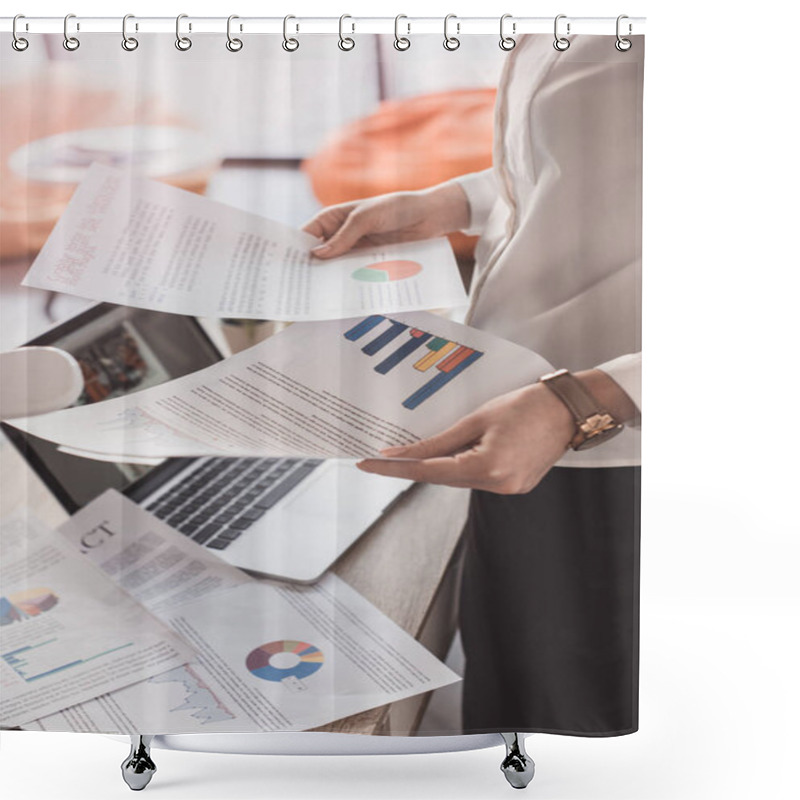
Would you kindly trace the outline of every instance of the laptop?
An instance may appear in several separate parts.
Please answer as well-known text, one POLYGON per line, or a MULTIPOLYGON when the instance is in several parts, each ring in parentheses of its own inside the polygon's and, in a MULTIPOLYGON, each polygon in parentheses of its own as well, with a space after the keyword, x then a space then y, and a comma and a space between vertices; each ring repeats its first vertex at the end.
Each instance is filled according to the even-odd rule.
MULTIPOLYGON (((68 512, 73 513, 109 488, 117 489, 162 520, 233 565, 256 575, 311 584, 387 510, 412 482, 363 473, 350 462, 301 458, 233 458, 229 457, 169 458, 152 465, 99 461, 60 451, 57 445, 3 424, 3 431, 68 512)), ((196 318, 100 303, 75 316, 27 344, 56 346, 74 355, 84 371, 85 389, 77 404, 96 402, 147 388, 208 366, 224 358, 196 318)))

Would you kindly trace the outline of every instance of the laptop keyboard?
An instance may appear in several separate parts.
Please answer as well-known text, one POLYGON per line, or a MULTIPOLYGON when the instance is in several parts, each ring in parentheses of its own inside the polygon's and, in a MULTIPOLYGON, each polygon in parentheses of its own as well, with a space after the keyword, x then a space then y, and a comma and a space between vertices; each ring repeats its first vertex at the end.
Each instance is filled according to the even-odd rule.
POLYGON ((228 458, 211 458, 200 467, 177 483, 166 493, 145 508, 170 525, 199 543, 214 549, 223 550, 250 527, 323 462, 317 459, 263 458, 232 459, 228 458))

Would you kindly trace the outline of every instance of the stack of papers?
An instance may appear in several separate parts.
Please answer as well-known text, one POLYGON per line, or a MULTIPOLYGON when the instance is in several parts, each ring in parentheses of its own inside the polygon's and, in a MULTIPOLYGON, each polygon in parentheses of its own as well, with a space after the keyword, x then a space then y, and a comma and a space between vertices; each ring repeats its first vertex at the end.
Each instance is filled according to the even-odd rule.
POLYGON ((2 680, 0 726, 44 730, 120 733, 171 733, 293 731, 305 730, 458 681, 460 677, 353 589, 330 572, 314 587, 254 579, 220 559, 111 489, 76 514, 55 533, 35 528, 27 544, 22 524, 3 531, 3 549, 9 554, 2 574, 3 624, 0 628, 0 673, 2 680))
MULTIPOLYGON (((441 431, 491 398, 536 380, 552 366, 529 350, 422 310, 462 305, 466 297, 447 239, 358 250, 330 262, 313 259, 309 251, 318 241, 307 234, 167 185, 97 164, 92 165, 25 279, 26 285, 114 303, 186 315, 295 321, 293 325, 263 343, 199 372, 114 399, 13 422, 16 426, 84 457, 133 462, 179 456, 301 456, 354 459, 378 456, 382 448, 412 443, 441 431)), ((459 677, 365 599, 330 572, 313 587, 251 578, 111 490, 74 515, 57 533, 20 520, 3 528, 4 567, 0 579, 0 725, 35 729, 119 733, 164 733, 305 730, 452 683, 459 677)))
MULTIPOLYGON (((67 541, 33 520, 11 519, 0 528, 3 563, 0 573, 0 726, 11 727, 139 681, 150 678, 184 664, 194 651, 87 559, 83 559, 67 541)), ((89 527, 86 535, 96 535, 89 527)))

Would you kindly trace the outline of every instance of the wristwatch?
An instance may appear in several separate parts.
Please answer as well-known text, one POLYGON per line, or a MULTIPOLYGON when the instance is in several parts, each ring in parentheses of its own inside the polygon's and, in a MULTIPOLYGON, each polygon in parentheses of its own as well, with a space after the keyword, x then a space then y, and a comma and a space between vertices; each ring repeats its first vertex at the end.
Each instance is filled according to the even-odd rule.
POLYGON ((579 380, 566 369, 561 370, 541 376, 538 380, 546 386, 564 403, 571 413, 576 423, 576 432, 569 445, 574 450, 584 450, 601 444, 621 432, 623 425, 615 420, 611 414, 603 408, 579 380))

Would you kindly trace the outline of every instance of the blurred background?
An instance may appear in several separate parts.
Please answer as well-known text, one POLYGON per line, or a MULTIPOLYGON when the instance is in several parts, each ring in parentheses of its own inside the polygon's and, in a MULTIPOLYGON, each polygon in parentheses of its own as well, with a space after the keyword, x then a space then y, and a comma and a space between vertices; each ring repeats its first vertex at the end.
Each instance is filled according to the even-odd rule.
MULTIPOLYGON (((391 191, 422 188, 491 165, 492 117, 496 85, 505 59, 494 36, 468 36, 456 53, 443 50, 439 35, 414 36, 412 56, 395 50, 392 35, 356 35, 353 51, 340 52, 336 35, 301 36, 297 52, 284 53, 278 36, 244 37, 245 45, 237 54, 226 51, 224 35, 195 37, 191 50, 179 53, 170 34, 148 34, 134 54, 121 49, 119 35, 90 34, 76 52, 65 52, 60 35, 31 36, 31 45, 24 55, 3 47, 0 100, 0 348, 15 347, 87 305, 84 300, 23 288, 19 284, 89 164, 96 160, 130 169, 298 228, 323 206, 391 191)), ((456 234, 452 238, 465 283, 469 281, 474 240, 456 234)))

